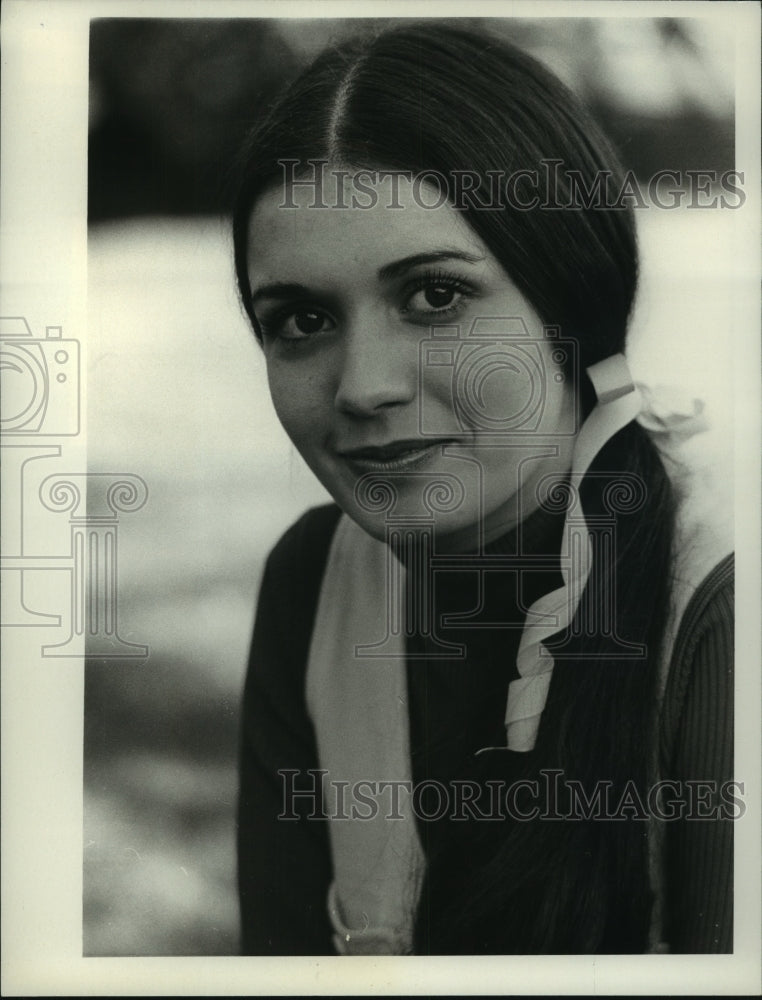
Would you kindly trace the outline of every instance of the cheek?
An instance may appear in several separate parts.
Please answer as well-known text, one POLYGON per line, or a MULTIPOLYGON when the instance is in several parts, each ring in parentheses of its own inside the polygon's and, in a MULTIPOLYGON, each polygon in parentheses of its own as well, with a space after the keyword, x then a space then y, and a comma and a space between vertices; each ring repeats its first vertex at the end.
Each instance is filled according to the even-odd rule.
POLYGON ((308 371, 300 370, 298 365, 281 365, 277 363, 268 363, 267 374, 269 389, 275 411, 287 434, 299 449, 317 435, 325 415, 325 401, 320 398, 326 394, 320 392, 318 381, 308 371))
POLYGON ((533 358, 528 361, 524 358, 507 355, 496 360, 493 370, 481 381, 474 379, 467 396, 474 402, 478 399, 485 412, 485 416, 491 416, 494 421, 503 425, 507 428, 524 429, 531 426, 532 420, 540 410, 543 404, 544 389, 541 369, 533 358))
POLYGON ((578 376, 573 349, 566 341, 554 342, 543 341, 540 349, 543 387, 543 418, 539 428, 547 433, 557 432, 565 436, 572 434, 577 430, 575 417, 576 403, 576 380, 578 376))
POLYGON ((503 344, 481 346, 469 353, 462 352, 454 373, 453 386, 455 404, 463 423, 474 428, 512 434, 539 431, 549 423, 553 424, 565 407, 567 392, 566 379, 542 345, 532 344, 509 349, 503 344))
POLYGON ((565 433, 569 433, 576 429, 576 391, 572 379, 568 373, 555 368, 548 387, 546 408, 548 413, 548 419, 557 425, 559 429, 565 433))

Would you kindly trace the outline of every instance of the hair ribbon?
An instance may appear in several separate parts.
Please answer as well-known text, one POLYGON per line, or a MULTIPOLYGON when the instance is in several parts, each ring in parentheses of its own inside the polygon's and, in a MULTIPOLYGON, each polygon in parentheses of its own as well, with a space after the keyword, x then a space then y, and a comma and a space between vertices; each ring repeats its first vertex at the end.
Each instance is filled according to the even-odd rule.
MULTIPOLYGON (((578 608, 592 566, 592 542, 583 514, 570 521, 568 507, 561 546, 561 553, 576 552, 573 575, 566 559, 562 561, 563 586, 540 598, 529 608, 517 656, 518 678, 509 684, 505 723, 508 749, 527 752, 534 747, 541 715, 546 702, 554 665, 553 657, 542 645, 544 641, 570 625, 578 608)), ((580 481, 603 446, 620 430, 640 414, 644 402, 640 392, 633 382, 625 357, 621 354, 616 354, 588 368, 587 372, 596 393, 597 403, 580 430, 573 451, 571 471, 572 481, 580 481)))

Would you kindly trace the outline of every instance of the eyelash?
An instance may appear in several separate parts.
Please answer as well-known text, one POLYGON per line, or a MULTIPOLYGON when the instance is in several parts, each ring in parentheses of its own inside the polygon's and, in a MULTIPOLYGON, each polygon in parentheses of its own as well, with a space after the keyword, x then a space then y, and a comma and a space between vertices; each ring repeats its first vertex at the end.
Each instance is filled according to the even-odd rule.
MULTIPOLYGON (((458 310, 463 300, 471 297, 474 291, 471 285, 456 274, 439 269, 435 271, 426 271, 412 280, 405 290, 406 298, 408 303, 417 292, 430 288, 443 287, 459 293, 462 297, 451 304, 438 309, 433 308, 421 315, 434 316, 449 315, 458 310)), ((408 307, 401 312, 408 313, 408 307)))
MULTIPOLYGON (((446 288, 458 293, 460 297, 447 306, 420 311, 417 314, 426 318, 444 316, 449 316, 459 311, 465 300, 470 299, 474 293, 473 287, 461 277, 453 273, 438 269, 424 272, 414 278, 405 286, 403 293, 406 304, 400 311, 403 316, 417 315, 415 311, 410 309, 409 303, 418 292, 432 288, 446 288)), ((300 312, 312 312, 328 316, 327 312, 308 303, 301 305, 290 303, 274 310, 268 315, 258 318, 258 324, 264 337, 278 340, 289 347, 311 340, 319 334, 304 334, 300 336, 284 336, 282 331, 286 321, 300 312)))

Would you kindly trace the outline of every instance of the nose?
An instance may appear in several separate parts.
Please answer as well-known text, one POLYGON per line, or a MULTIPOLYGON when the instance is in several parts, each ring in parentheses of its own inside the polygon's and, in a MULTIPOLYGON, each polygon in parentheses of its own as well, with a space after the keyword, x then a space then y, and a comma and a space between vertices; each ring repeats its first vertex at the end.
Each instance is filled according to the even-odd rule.
POLYGON ((356 317, 347 332, 344 341, 339 378, 335 396, 335 408, 341 413, 361 417, 374 416, 380 409, 412 402, 416 394, 418 353, 417 346, 401 330, 398 337, 383 317, 366 317, 356 317))

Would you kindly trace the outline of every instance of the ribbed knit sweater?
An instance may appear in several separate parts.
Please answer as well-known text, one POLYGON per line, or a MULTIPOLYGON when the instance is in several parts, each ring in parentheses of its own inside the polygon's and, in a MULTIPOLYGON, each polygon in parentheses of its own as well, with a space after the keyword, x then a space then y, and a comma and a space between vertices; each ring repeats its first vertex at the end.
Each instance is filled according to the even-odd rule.
MULTIPOLYGON (((332 873, 327 821, 312 817, 319 812, 319 757, 305 696, 305 676, 317 602, 329 547, 341 511, 333 504, 308 511, 277 543, 267 562, 261 587, 244 697, 241 739, 238 851, 243 953, 266 955, 334 954, 326 901, 332 873), (307 794, 284 801, 285 782, 307 794), (278 819, 287 804, 300 819, 278 819)), ((660 731, 661 777, 676 781, 727 782, 733 778, 733 564, 730 556, 712 571, 691 600, 680 622, 662 707, 660 731)), ((479 669, 464 669, 463 661, 410 661, 408 672, 413 780, 458 775, 459 762, 481 747, 499 743, 509 674, 504 665, 513 662, 521 631, 472 630, 467 636, 468 658, 479 669)), ((732 821, 691 819, 664 823, 663 935, 673 952, 726 952, 732 950, 732 891, 733 857, 732 821)), ((468 608, 473 577, 451 578, 438 603, 438 612, 468 608)), ((546 575, 528 581, 519 605, 524 607, 552 585, 546 575)), ((518 596, 506 580, 491 593, 502 609, 519 606, 518 596)), ((427 851, 436 849, 437 826, 429 823, 419 830, 427 851)), ((544 522, 538 529, 560 537, 560 523, 544 522)), ((494 553, 510 541, 493 542, 494 553)))

